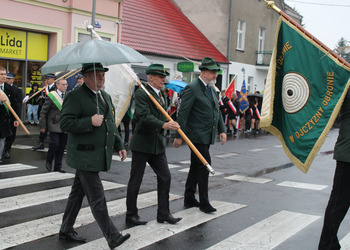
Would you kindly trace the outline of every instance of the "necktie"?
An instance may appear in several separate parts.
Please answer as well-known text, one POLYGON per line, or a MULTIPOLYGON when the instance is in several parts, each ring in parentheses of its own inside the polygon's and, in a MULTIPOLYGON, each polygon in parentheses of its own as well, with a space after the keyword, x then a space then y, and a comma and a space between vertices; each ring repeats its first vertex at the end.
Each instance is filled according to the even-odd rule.
POLYGON ((61 96, 63 100, 64 98, 64 93, 61 93, 61 96))
POLYGON ((206 87, 208 92, 211 97, 212 97, 212 93, 210 87, 210 85, 206 85, 208 86, 206 87))
POLYGON ((106 105, 106 103, 103 98, 101 93, 99 92, 98 91, 98 95, 100 102, 101 100, 101 104, 106 105))
POLYGON ((161 94, 161 92, 158 93, 160 99, 160 103, 163 107, 164 105, 164 103, 163 98, 161 94))

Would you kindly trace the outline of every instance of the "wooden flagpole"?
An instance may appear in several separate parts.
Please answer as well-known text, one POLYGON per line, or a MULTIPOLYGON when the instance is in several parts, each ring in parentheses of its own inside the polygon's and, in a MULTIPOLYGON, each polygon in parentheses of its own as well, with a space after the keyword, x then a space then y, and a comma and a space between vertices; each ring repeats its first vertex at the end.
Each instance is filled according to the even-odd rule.
MULTIPOLYGON (((60 80, 64 78, 65 79, 66 79, 77 73, 81 71, 81 69, 76 69, 72 70, 68 72, 54 81, 55 83, 60 80)), ((26 100, 25 102, 29 101, 29 100, 40 93, 46 89, 44 88, 43 88, 39 91, 38 91, 26 100)))
POLYGON ((1 94, 5 95, 7 98, 8 99, 4 101, 6 105, 14 117, 19 123, 22 128, 25 132, 25 133, 29 135, 30 133, 25 126, 16 113, 11 106, 10 101, 9 103, 8 98, 5 93, 1 90, 0 89, 1 93, 1 94))
MULTIPOLYGON (((195 153, 200 160, 206 167, 209 172, 213 175, 215 174, 215 172, 208 162, 205 159, 195 146, 193 144, 190 140, 180 128, 176 130, 186 142, 194 153, 195 153)), ((158 102, 148 91, 142 83, 138 80, 137 79, 137 84, 143 89, 151 100, 157 107, 166 118, 169 121, 174 121, 169 115, 158 102)))
POLYGON ((336 53, 316 38, 310 33, 307 31, 299 24, 275 5, 274 1, 271 1, 265 0, 266 3, 268 8, 275 10, 275 11, 286 19, 303 33, 324 49, 337 60, 348 67, 350 67, 350 64, 336 53))

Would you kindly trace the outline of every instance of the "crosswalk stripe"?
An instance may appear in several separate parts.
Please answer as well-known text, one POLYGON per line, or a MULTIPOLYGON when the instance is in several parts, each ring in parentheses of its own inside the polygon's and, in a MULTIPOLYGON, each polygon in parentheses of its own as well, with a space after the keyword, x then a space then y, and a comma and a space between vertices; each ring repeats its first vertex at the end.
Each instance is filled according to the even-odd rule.
MULTIPOLYGON (((12 148, 21 149, 28 149, 32 150, 33 146, 24 145, 20 145, 16 144, 18 145, 13 145, 12 148)), ((40 149, 34 151, 43 152, 48 152, 48 148, 43 148, 45 149, 40 149)))
POLYGON ((261 178, 253 177, 244 176, 238 175, 232 175, 234 176, 229 176, 224 178, 227 179, 237 181, 247 182, 256 183, 262 184, 267 183, 272 181, 272 179, 261 178))
POLYGON ((247 151, 253 152, 257 152, 267 150, 264 148, 258 148, 249 150, 247 151))
MULTIPOLYGON (((183 168, 185 169, 181 169, 178 171, 188 173, 190 169, 188 168, 183 168)), ((218 172, 215 171, 215 175, 214 176, 220 175, 221 175, 224 173, 218 172)), ((209 176, 213 176, 213 175, 210 174, 209 176)))
POLYGON ((286 211, 282 211, 244 230, 209 248, 210 250, 219 249, 233 249, 237 250, 242 249, 246 250, 265 249, 273 249, 284 241, 316 220, 320 218, 320 216, 311 215, 305 214, 286 211))
MULTIPOLYGON (((245 205, 238 204, 216 201, 211 201, 212 205, 217 208, 217 212, 210 214, 201 213, 198 208, 192 208, 184 210, 174 214, 174 217, 182 217, 183 219, 175 225, 171 225, 166 223, 162 224, 155 221, 148 222, 145 226, 137 226, 123 231, 123 234, 127 233, 131 233, 131 238, 120 246, 118 249, 139 249, 150 245, 154 243, 167 238, 204 223, 237 210, 247 206, 245 205)), ((103 237, 96 240, 76 247, 71 249, 109 249, 106 241, 103 237)))
MULTIPOLYGON (((121 162, 121 157, 120 159, 119 155, 112 155, 112 160, 118 161, 121 162)), ((127 157, 123 162, 131 162, 131 158, 127 157)))
POLYGON ((181 165, 169 164, 168 163, 169 169, 183 167, 181 165))
POLYGON ((222 154, 214 155, 214 157, 221 158, 225 158, 238 155, 239 154, 233 153, 225 153, 227 154, 222 154))
POLYGON ((282 145, 275 145, 272 147, 278 148, 282 148, 282 145))
POLYGON ((36 169, 37 167, 24 164, 16 163, 17 164, 12 164, 4 165, 0 167, 0 173, 9 172, 25 170, 32 169, 36 169))
MULTIPOLYGON (((3 228, 0 228, 0 249, 12 247, 40 239, 44 237, 51 236, 58 233, 62 221, 63 213, 31 221, 3 228)), ((152 206, 157 204, 157 191, 154 191, 138 195, 138 208, 140 209, 152 206)), ((110 215, 120 215, 126 212, 126 198, 115 200, 107 203, 108 209, 110 215)), ((94 218, 89 207, 81 209, 75 223, 75 227, 81 227, 94 222, 94 218)), ((170 200, 180 199, 182 196, 174 195, 170 195, 170 200)))
POLYGON ((75 176, 73 174, 65 173, 64 174, 56 172, 48 172, 50 173, 32 175, 28 176, 24 176, 11 178, 1 179, 0 182, 0 189, 10 188, 28 185, 41 183, 53 181, 62 180, 72 178, 75 176))
MULTIPOLYGON (((58 188, 26 194, 8 197, 0 199, 0 213, 32 206, 55 201, 60 200, 67 199, 71 189, 71 186, 64 187, 58 188)), ((125 185, 121 184, 114 183, 112 182, 102 181, 103 187, 104 185, 104 190, 116 189, 118 188, 125 187, 125 185)))
POLYGON ((349 232, 346 236, 345 234, 345 237, 341 239, 340 243, 341 247, 341 249, 350 249, 350 234, 349 232))
POLYGON ((322 190, 328 187, 327 185, 322 185, 314 184, 304 183, 288 181, 285 181, 278 184, 276 185, 283 186, 297 188, 305 189, 316 190, 322 190))
POLYGON ((180 164, 189 164, 192 162, 189 160, 185 160, 183 161, 179 161, 180 164))

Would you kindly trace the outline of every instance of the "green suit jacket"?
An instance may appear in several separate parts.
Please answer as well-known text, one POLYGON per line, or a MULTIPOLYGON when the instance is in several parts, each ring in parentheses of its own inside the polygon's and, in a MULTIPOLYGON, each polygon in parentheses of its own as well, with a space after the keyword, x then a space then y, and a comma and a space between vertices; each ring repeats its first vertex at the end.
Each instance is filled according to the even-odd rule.
POLYGON ((344 100, 340 113, 340 126, 339 133, 335 147, 334 152, 334 159, 340 161, 346 162, 350 163, 350 156, 349 152, 350 148, 350 98, 350 90, 348 90, 347 94, 344 100))
POLYGON ((71 167, 79 170, 92 171, 106 171, 110 169, 112 154, 114 149, 118 151, 124 149, 121 138, 119 135, 115 122, 114 109, 111 98, 107 93, 101 90, 103 98, 106 103, 99 101, 100 113, 104 115, 103 123, 99 128, 92 125, 91 117, 97 113, 96 95, 84 84, 80 87, 66 95, 64 100, 61 113, 60 125, 62 130, 68 133, 67 156, 67 164, 71 167))
MULTIPOLYGON (((225 128, 219 108, 218 97, 214 88, 210 85, 212 96, 212 98, 201 80, 199 78, 186 86, 181 97, 181 103, 177 120, 182 130, 193 143, 210 145, 215 143, 215 140, 217 131, 221 133, 225 132, 225 128)), ((180 138, 180 136, 177 132, 176 138, 180 138)))
MULTIPOLYGON (((165 152, 164 138, 162 126, 166 121, 165 117, 155 105, 147 95, 145 91, 139 88, 135 93, 135 109, 134 118, 136 122, 136 127, 131 140, 129 148, 134 151, 152 154, 160 154, 165 152)), ((160 102, 160 98, 151 87, 147 84, 146 88, 158 102, 160 102)), ((166 105, 166 99, 162 94, 164 101, 163 109, 165 109, 166 105)))

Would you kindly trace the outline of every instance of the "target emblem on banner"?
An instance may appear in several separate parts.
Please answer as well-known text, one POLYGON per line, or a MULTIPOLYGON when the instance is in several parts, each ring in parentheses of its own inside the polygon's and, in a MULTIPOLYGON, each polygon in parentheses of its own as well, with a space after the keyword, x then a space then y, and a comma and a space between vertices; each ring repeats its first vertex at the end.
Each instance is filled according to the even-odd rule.
POLYGON ((294 72, 288 73, 284 76, 282 84, 282 100, 283 106, 286 112, 291 114, 296 113, 303 109, 303 107, 307 104, 310 97, 310 88, 309 84, 305 78, 301 74, 294 72))

